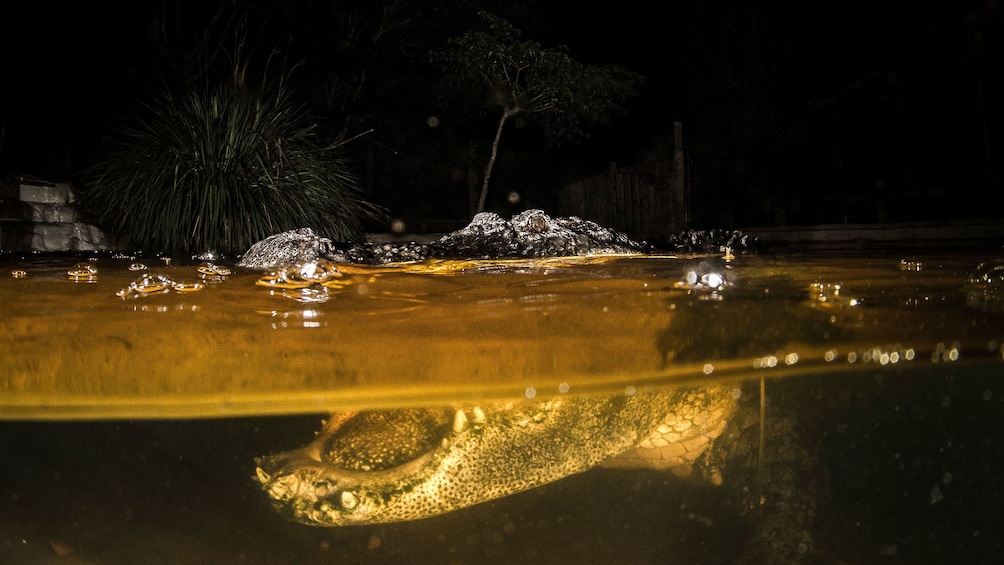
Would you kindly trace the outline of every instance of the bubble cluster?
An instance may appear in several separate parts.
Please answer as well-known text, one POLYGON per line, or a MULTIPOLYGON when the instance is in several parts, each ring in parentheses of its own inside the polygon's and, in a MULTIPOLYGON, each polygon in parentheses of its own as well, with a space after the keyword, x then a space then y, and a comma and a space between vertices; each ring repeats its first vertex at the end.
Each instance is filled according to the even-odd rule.
POLYGON ((152 274, 145 273, 132 282, 125 288, 118 291, 116 295, 122 298, 131 298, 169 292, 173 290, 179 292, 192 292, 200 290, 206 286, 202 283, 196 282, 178 282, 164 275, 152 274))
POLYGON ((938 343, 931 357, 932 363, 958 361, 960 354, 960 343, 957 341, 947 346, 943 343, 938 343))
POLYGON ((179 281, 162 274, 148 272, 146 266, 140 263, 130 263, 129 270, 143 273, 127 286, 117 292, 116 296, 124 299, 142 297, 151 295, 172 292, 188 293, 202 290, 206 285, 221 282, 232 273, 229 268, 206 262, 199 265, 196 270, 202 281, 179 281))
POLYGON ((67 275, 74 281, 94 282, 98 273, 97 267, 87 262, 79 262, 74 267, 67 271, 67 275))
POLYGON ((269 288, 288 289, 303 289, 315 285, 323 285, 328 286, 342 276, 334 263, 326 260, 311 261, 284 265, 268 271, 256 281, 257 285, 269 288))
POLYGON ((754 368, 758 369, 773 368, 782 363, 785 365, 790 366, 797 364, 799 360, 799 355, 794 352, 784 353, 786 352, 776 352, 778 353, 755 358, 753 361, 754 368))
MULTIPOLYGON (((880 365, 896 364, 901 362, 915 360, 916 354, 914 348, 904 346, 898 343, 896 344, 879 346, 848 352, 845 358, 848 363, 876 363, 880 365)), ((830 349, 824 353, 824 360, 829 363, 841 359, 841 354, 835 349, 830 349)))

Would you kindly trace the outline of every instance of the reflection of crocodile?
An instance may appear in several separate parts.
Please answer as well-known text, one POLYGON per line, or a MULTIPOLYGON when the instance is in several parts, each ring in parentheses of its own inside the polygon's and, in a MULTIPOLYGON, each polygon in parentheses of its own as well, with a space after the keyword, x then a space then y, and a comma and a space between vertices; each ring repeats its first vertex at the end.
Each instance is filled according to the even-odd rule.
MULTIPOLYGON (((354 244, 338 243, 317 235, 308 227, 273 235, 255 244, 240 258, 239 266, 262 269, 275 267, 284 263, 297 263, 326 259, 337 262, 362 263, 383 263, 422 260, 432 258, 493 258, 547 257, 619 253, 637 253, 651 250, 648 245, 634 241, 624 234, 576 217, 552 218, 539 209, 523 211, 508 221, 493 213, 479 213, 469 225, 428 244, 410 242, 390 244, 358 243, 354 244)), ((665 242, 675 250, 695 251, 702 250, 717 251, 725 246, 737 252, 751 245, 750 237, 737 231, 729 232, 711 231, 688 231, 665 242)))

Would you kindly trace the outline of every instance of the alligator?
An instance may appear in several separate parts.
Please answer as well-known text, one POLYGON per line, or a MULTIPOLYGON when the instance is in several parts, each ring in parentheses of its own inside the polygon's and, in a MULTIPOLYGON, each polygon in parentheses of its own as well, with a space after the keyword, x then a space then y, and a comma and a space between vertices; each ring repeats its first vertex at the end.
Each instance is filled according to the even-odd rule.
MULTIPOLYGON (((764 420, 758 384, 714 383, 673 388, 642 388, 610 397, 562 395, 460 406, 333 413, 310 444, 256 459, 255 478, 279 514, 297 523, 329 527, 397 522, 424 519, 531 489, 598 466, 665 471, 694 482, 727 489, 728 498, 752 529, 742 555, 750 563, 808 563, 818 555, 811 528, 820 491, 812 458, 799 441, 791 422, 781 414, 764 420)), ((481 214, 467 227, 429 244, 382 248, 336 244, 304 228, 256 243, 242 258, 242 267, 264 268, 315 261, 380 263, 395 259, 544 257, 593 253, 643 253, 650 249, 622 234, 576 218, 552 219, 539 211, 528 211, 507 222, 494 214, 481 214)), ((699 355, 693 336, 679 335, 690 316, 699 328, 705 323, 727 323, 709 301, 695 300, 680 311, 681 319, 656 340, 665 361, 693 362, 699 355)), ((717 292, 723 288, 713 262, 704 261, 681 282, 697 291, 717 292)), ((808 341, 830 335, 832 328, 813 311, 794 313, 789 320, 808 341)), ((750 243, 741 233, 719 232, 714 243, 692 233, 680 236, 684 244, 741 251, 750 243)), ((776 350, 778 337, 760 332, 755 349, 776 350)), ((715 351, 726 357, 737 351, 715 351)))
POLYGON ((506 220, 494 212, 478 213, 466 227, 447 234, 430 243, 409 242, 393 243, 355 242, 337 242, 317 234, 308 227, 283 232, 266 238, 252 245, 240 258, 237 266, 253 269, 269 269, 285 264, 308 262, 323 259, 338 263, 379 264, 436 259, 492 259, 650 253, 658 251, 707 252, 752 250, 756 239, 737 230, 689 230, 666 239, 665 244, 658 248, 645 242, 638 242, 623 233, 574 216, 553 218, 540 209, 529 209, 506 220))
POLYGON ((735 512, 747 521, 751 531, 741 555, 748 563, 805 563, 817 557, 812 528, 819 490, 812 463, 787 418, 771 418, 766 427, 766 451, 757 451, 760 433, 759 396, 754 385, 717 384, 706 386, 645 390, 610 397, 566 396, 474 406, 345 412, 331 415, 314 440, 300 448, 256 459, 255 477, 279 515, 306 525, 331 527, 398 522, 428 518, 534 488, 595 467, 667 471, 696 484, 724 488, 735 512))

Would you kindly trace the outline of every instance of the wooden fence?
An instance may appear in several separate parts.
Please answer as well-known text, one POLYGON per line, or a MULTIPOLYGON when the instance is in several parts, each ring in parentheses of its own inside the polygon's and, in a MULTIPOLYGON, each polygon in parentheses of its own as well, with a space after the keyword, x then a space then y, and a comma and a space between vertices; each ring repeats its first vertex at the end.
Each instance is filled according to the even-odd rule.
POLYGON ((573 182, 563 188, 559 198, 559 213, 563 216, 574 215, 626 233, 636 237, 647 237, 653 233, 654 215, 657 209, 655 180, 650 174, 628 173, 611 172, 606 174, 573 182))
POLYGON ((682 146, 682 126, 678 122, 674 126, 674 146, 667 159, 643 163, 620 168, 614 162, 607 173, 569 183, 560 190, 558 208, 561 216, 575 215, 618 230, 640 239, 677 233, 688 227, 689 217, 688 179, 686 173, 686 161, 682 146))

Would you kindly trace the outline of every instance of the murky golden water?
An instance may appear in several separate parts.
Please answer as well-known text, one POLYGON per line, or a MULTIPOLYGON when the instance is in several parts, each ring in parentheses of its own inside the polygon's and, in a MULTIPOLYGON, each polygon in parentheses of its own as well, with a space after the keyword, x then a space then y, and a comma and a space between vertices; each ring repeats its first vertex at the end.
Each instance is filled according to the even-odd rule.
POLYGON ((98 274, 75 280, 68 275, 80 258, 6 258, 0 265, 0 445, 6 510, 0 510, 1 547, 29 562, 55 562, 61 546, 88 563, 210 562, 222 559, 256 562, 512 562, 730 562, 727 540, 738 528, 728 516, 713 516, 716 494, 695 494, 657 474, 602 469, 515 497, 419 523, 325 531, 286 523, 273 514, 251 480, 253 456, 295 447, 309 439, 320 415, 330 411, 474 402, 486 399, 587 393, 620 394, 645 387, 766 377, 777 397, 797 407, 799 422, 836 478, 829 540, 850 562, 935 562, 944 555, 987 556, 999 548, 990 536, 1004 521, 996 502, 1004 485, 990 470, 1004 463, 1004 448, 994 434, 1004 414, 1004 299, 993 253, 907 254, 883 252, 792 256, 752 255, 727 262, 694 257, 618 257, 546 261, 438 262, 392 267, 345 266, 339 284, 282 290, 255 285, 260 273, 237 270, 217 281, 204 281, 194 262, 102 257, 91 263, 98 274), (138 261, 176 282, 206 284, 199 291, 116 295, 143 274, 127 266, 138 261))
MULTIPOLYGON (((2 272, 25 271, 24 277, 0 276, 0 356, 0 409, 9 418, 181 417, 283 414, 443 401, 457 398, 554 392, 615 391, 629 385, 707 377, 746 377, 755 368, 770 377, 884 364, 930 364, 937 348, 967 352, 941 361, 997 361, 1004 336, 996 295, 981 301, 980 289, 964 287, 981 257, 903 257, 891 255, 807 258, 747 257, 700 267, 700 259, 675 257, 418 264, 395 268, 347 267, 338 287, 279 290, 254 285, 259 273, 239 271, 198 291, 115 296, 141 274, 126 267, 135 260, 103 258, 90 263, 98 272, 89 282, 71 279, 74 260, 8 264, 2 272), (687 271, 720 271, 728 283, 717 292, 686 283, 687 271), (921 262, 920 270, 908 270, 909 262, 921 262)), ((197 264, 166 266, 154 258, 147 271, 181 282, 200 281, 197 264)))

